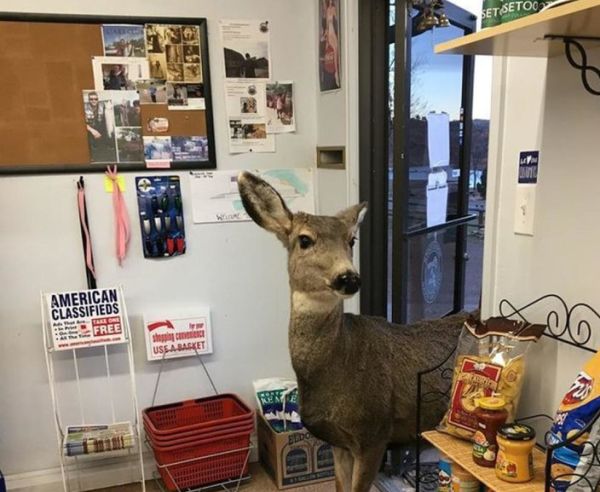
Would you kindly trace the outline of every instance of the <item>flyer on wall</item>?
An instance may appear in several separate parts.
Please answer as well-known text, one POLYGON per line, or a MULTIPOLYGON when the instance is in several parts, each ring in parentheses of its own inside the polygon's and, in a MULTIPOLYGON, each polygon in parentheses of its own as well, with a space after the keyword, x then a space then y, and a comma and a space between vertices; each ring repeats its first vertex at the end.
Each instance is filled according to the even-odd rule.
MULTIPOLYGON (((237 181, 240 170, 229 170, 225 171, 193 171, 189 173, 190 180, 192 211, 193 223, 214 223, 247 221, 251 220, 245 210, 238 190, 237 181)), ((292 168, 288 169, 250 170, 255 174, 262 178, 277 190, 292 212, 303 211, 313 214, 315 210, 314 189, 314 174, 311 168, 292 168)))
POLYGON ((259 82, 227 82, 225 86, 227 113, 229 118, 234 118, 266 122, 266 84, 259 82))
POLYGON ((254 152, 275 152, 275 137, 267 133, 266 105, 266 83, 254 82, 242 82, 232 83, 226 83, 226 102, 229 125, 229 145, 231 153, 254 152))
POLYGON ((341 89, 341 72, 340 68, 341 54, 340 9, 341 5, 339 0, 319 0, 319 24, 321 28, 319 32, 319 65, 320 87, 321 92, 335 91, 341 89))
POLYGON ((220 26, 225 64, 225 79, 231 79, 251 81, 266 81, 270 79, 271 73, 270 35, 269 22, 265 20, 220 20, 220 26))
POLYGON ((295 116, 293 100, 293 83, 290 81, 284 81, 266 84, 266 100, 267 122, 267 129, 269 133, 285 133, 296 131, 295 120, 295 116))
POLYGON ((267 134, 267 128, 266 121, 261 121, 233 118, 229 118, 229 147, 230 153, 263 152, 275 152, 275 139, 273 134, 267 134))
POLYGON ((54 350, 66 350, 128 342, 123 315, 123 301, 119 288, 98 289, 44 294, 45 308, 54 350))

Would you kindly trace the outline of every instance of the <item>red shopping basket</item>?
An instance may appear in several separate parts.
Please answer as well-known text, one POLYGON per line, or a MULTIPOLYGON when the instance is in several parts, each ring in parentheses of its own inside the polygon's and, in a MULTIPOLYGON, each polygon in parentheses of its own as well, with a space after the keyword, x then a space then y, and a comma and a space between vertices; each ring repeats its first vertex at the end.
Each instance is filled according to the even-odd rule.
POLYGON ((215 426, 223 426, 233 424, 247 423, 253 416, 252 411, 234 394, 223 394, 211 397, 174 403, 148 408, 143 411, 144 422, 148 430, 153 436, 172 437, 174 433, 208 430, 215 426))
POLYGON ((151 443, 158 466, 159 472, 168 490, 173 491, 182 490, 240 478, 247 473, 251 430, 249 431, 229 436, 195 441, 173 446, 161 446, 151 443))
POLYGON ((192 431, 174 434, 167 437, 153 435, 144 422, 144 428, 148 439, 153 444, 160 446, 170 446, 179 445, 200 440, 216 438, 222 438, 243 433, 252 432, 254 429, 254 421, 250 419, 249 423, 232 426, 222 429, 211 429, 207 431, 192 431))

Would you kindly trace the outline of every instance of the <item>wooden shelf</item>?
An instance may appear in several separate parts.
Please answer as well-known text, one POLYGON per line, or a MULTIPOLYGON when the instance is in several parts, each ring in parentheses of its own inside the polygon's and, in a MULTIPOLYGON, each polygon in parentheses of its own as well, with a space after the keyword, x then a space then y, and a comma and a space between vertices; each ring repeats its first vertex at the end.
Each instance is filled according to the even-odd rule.
MULTIPOLYGON (((571 36, 600 37, 600 0, 577 0, 563 5, 504 24, 443 43, 436 45, 434 52, 448 54, 481 55, 535 57, 550 57, 565 53, 562 40, 543 40, 544 36, 549 34, 571 36)), ((592 46, 600 46, 600 41, 588 44, 592 46)))
POLYGON ((497 478, 493 468, 480 467, 473 462, 472 455, 472 444, 470 443, 436 431, 423 432, 422 437, 451 459, 462 467, 495 492, 542 492, 544 489, 544 477, 545 455, 539 448, 534 448, 534 472, 535 476, 533 480, 529 482, 521 484, 511 483, 503 481, 497 478))

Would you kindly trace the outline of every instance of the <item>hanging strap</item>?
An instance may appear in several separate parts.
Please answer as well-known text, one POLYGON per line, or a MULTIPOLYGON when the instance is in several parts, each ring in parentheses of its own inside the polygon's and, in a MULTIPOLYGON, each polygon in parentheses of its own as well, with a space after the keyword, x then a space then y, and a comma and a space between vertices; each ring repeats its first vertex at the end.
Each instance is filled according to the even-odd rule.
MULTIPOLYGON (((81 177, 77 184, 78 190, 77 195, 80 224, 83 235, 84 245, 84 253, 86 265, 94 280, 96 279, 95 267, 94 266, 91 242, 88 226, 86 213, 85 192, 83 181, 81 177)), ((95 288, 95 284, 94 286, 89 286, 89 288, 95 288)))
POLYGON ((112 168, 107 166, 106 174, 113 183, 113 206, 115 221, 115 232, 116 254, 120 266, 126 256, 130 238, 130 228, 129 217, 125 201, 118 183, 117 165, 112 168))

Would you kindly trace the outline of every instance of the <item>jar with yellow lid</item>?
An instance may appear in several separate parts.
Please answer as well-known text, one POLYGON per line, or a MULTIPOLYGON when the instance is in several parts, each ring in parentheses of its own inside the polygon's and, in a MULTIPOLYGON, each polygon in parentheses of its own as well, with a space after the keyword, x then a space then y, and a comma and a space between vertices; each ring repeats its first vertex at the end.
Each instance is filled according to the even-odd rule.
POLYGON ((501 426, 504 425, 508 417, 508 413, 505 407, 506 403, 503 398, 495 397, 478 398, 475 402, 477 406, 474 412, 477 422, 477 428, 473 437, 473 459, 475 463, 481 466, 492 468, 495 466, 497 450, 497 443, 496 439, 497 433, 501 426))
POLYGON ((498 478, 507 482, 520 483, 529 481, 534 478, 533 461, 533 448, 535 444, 535 431, 532 427, 522 424, 513 423, 504 425, 499 429, 497 436, 498 452, 495 470, 498 478))

